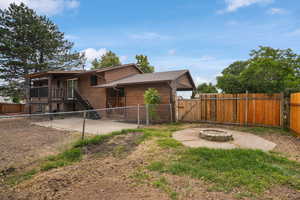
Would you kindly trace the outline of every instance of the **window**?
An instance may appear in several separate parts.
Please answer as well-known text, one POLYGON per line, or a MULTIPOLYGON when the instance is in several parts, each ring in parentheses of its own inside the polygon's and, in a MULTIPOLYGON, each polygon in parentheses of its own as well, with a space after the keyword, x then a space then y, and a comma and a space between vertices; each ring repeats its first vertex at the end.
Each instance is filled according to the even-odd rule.
POLYGON ((124 97, 125 95, 125 93, 124 88, 120 88, 116 89, 109 88, 108 91, 108 95, 111 97, 118 97, 116 96, 120 97, 124 97))
POLYGON ((90 80, 90 85, 93 86, 97 85, 98 84, 97 81, 97 76, 95 75, 91 75, 90 80))

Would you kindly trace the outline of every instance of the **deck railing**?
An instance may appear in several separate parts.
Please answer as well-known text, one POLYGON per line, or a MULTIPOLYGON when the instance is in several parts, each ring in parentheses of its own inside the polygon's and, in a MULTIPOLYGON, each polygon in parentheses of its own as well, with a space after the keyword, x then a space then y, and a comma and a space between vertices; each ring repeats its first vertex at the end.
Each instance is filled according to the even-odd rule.
POLYGON ((52 88, 49 94, 49 90, 48 87, 35 87, 30 89, 30 97, 33 98, 48 98, 48 95, 51 94, 52 99, 67 99, 68 97, 67 89, 65 88, 52 88))

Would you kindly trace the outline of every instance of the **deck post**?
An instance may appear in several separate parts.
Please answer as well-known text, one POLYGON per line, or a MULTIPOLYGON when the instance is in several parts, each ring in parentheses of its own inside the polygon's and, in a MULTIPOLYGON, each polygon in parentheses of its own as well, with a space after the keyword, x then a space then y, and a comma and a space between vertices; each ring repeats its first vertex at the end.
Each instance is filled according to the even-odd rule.
POLYGON ((85 134, 85 130, 86 116, 86 111, 84 111, 83 114, 83 121, 82 134, 82 141, 84 138, 85 134))
MULTIPOLYGON (((49 113, 53 113, 52 112, 52 77, 53 79, 52 75, 49 75, 48 80, 48 99, 49 113)), ((54 117, 50 114, 50 120, 54 119, 52 118, 54 117)))
POLYGON ((146 104, 146 124, 148 127, 149 123, 149 104, 146 104))
POLYGON ((171 103, 169 104, 170 108, 169 107, 170 111, 170 121, 172 124, 173 120, 173 109, 172 111, 173 108, 171 103))

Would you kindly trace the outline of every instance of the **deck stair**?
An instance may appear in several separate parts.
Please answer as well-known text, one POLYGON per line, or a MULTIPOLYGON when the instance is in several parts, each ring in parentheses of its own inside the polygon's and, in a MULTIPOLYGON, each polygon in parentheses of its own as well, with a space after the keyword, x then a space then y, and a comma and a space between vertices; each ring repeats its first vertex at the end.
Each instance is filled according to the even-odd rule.
MULTIPOLYGON (((94 110, 93 106, 92 106, 88 100, 81 95, 80 94, 77 90, 74 90, 74 97, 76 98, 76 102, 80 104, 84 109, 85 110, 94 110)), ((87 112, 87 118, 90 119, 95 119, 93 120, 101 119, 101 117, 97 111, 89 111, 91 112, 87 112)))

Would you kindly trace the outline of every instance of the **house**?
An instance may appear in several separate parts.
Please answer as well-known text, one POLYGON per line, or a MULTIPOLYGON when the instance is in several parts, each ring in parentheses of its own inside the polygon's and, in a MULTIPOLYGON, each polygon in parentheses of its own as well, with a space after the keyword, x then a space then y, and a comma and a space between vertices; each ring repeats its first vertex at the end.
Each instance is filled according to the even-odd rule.
POLYGON ((144 105, 144 92, 149 88, 153 88, 157 89, 161 97, 161 104, 174 104, 176 97, 176 91, 189 91, 195 89, 195 85, 191 76, 188 70, 184 70, 150 73, 144 73, 134 64, 128 64, 117 66, 85 71, 80 70, 72 71, 50 71, 30 74, 27 76, 30 80, 30 99, 27 103, 28 113, 43 112, 52 112, 94 109, 144 105))
POLYGON ((6 97, 0 96, 0 103, 13 103, 10 97, 6 97))

